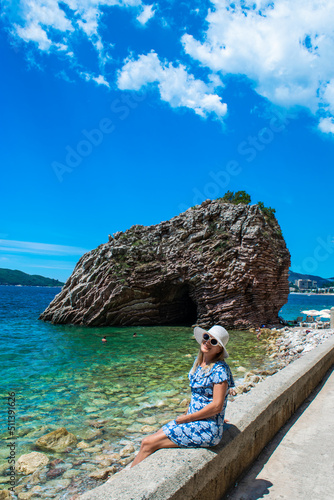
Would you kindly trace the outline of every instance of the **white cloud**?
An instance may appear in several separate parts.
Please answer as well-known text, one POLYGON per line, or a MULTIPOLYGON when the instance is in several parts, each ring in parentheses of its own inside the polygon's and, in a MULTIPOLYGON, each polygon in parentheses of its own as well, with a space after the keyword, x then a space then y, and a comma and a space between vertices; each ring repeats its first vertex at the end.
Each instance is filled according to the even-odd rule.
POLYGON ((58 50, 61 51, 66 51, 68 49, 67 45, 60 43, 56 44, 55 43, 55 48, 56 46, 58 50))
POLYGON ((320 130, 325 133, 330 133, 334 134, 334 119, 329 117, 328 118, 324 118, 320 120, 319 125, 320 130))
MULTIPOLYGON (((67 264, 69 265, 63 266, 61 264, 55 265, 38 265, 34 264, 30 265, 26 265, 26 267, 34 268, 49 269, 64 270, 68 270, 72 271, 74 266, 72 263, 67 264)), ((63 265, 63 262, 62 263, 63 265)))
POLYGON ((142 12, 137 16, 137 20, 143 25, 145 25, 149 19, 150 19, 154 16, 155 12, 155 11, 153 8, 153 4, 151 5, 144 5, 143 8, 142 12))
POLYGON ((88 250, 82 248, 69 246, 42 243, 0 239, 0 251, 17 253, 17 252, 38 254, 53 255, 81 255, 87 252, 88 250))
POLYGON ((182 39, 186 53, 215 74, 243 74, 255 83, 256 91, 276 105, 285 107, 302 106, 316 114, 320 107, 334 113, 334 96, 333 85, 327 83, 334 80, 334 69, 331 56, 334 52, 334 35, 333 31, 334 3, 321 0, 283 0, 269 1, 237 0, 233 4, 224 0, 213 0, 214 9, 207 14, 208 27, 201 41, 197 40, 190 34, 185 34, 182 39))
MULTIPOLYGON (((203 30, 197 38, 189 31, 182 36, 181 40, 185 54, 177 54, 178 59, 187 55, 186 64, 162 61, 154 51, 147 55, 133 55, 126 61, 118 74, 118 88, 137 90, 148 83, 157 87, 162 99, 175 108, 181 106, 192 109, 201 116, 212 114, 221 118, 226 114, 227 107, 216 91, 224 86, 222 81, 226 75, 246 75, 256 92, 275 105, 287 108, 302 107, 319 118, 319 129, 331 133, 334 116, 334 67, 332 61, 334 50, 334 2, 326 0, 253 0, 211 0, 203 30), (206 68, 206 82, 193 77, 195 64, 206 68)), ((13 9, 7 0, 7 16, 15 16, 11 23, 12 32, 22 41, 33 43, 43 52, 55 52, 66 57, 71 67, 88 81, 93 81, 99 85, 111 86, 105 77, 105 64, 111 61, 116 64, 117 56, 113 60, 108 52, 111 47, 116 51, 111 42, 104 39, 103 15, 106 10, 115 7, 130 9, 140 24, 144 27, 156 13, 155 4, 144 4, 142 0, 42 0, 18 0, 18 8, 13 9), (94 71, 81 65, 77 59, 77 46, 81 36, 90 41, 98 57, 99 69, 94 71)), ((201 10, 189 8, 189 17, 196 15, 200 18, 205 7, 201 4, 201 10)), ((162 25, 166 11, 162 5, 159 9, 162 25)))
POLYGON ((82 78, 87 81, 94 81, 99 85, 104 85, 110 88, 110 85, 103 75, 96 76, 93 74, 86 72, 81 72, 79 73, 82 78))
POLYGON ((65 12, 59 6, 57 0, 22 0, 18 3, 20 7, 19 11, 21 16, 21 23, 14 23, 14 31, 18 37, 27 42, 34 42, 38 44, 38 48, 43 51, 48 51, 53 45, 57 46, 58 43, 52 41, 48 34, 50 28, 63 33, 69 32, 73 32, 74 28, 71 21, 67 18, 65 12))
POLYGON ((110 84, 109 83, 104 77, 105 76, 100 75, 97 77, 93 77, 92 79, 99 85, 104 85, 110 88, 110 84))
POLYGON ((142 14, 152 17, 153 13, 149 14, 151 6, 142 6, 142 0, 63 0, 60 2, 57 0, 19 0, 17 10, 20 14, 20 23, 15 23, 14 28, 17 35, 25 41, 29 41, 38 42, 40 50, 48 50, 56 43, 51 37, 51 31, 57 31, 62 33, 66 36, 80 28, 86 35, 90 39, 98 35, 99 24, 103 8, 116 6, 126 8, 131 7, 136 9, 140 8, 143 10, 142 14), (68 12, 71 18, 67 16, 66 12, 68 12))
POLYGON ((324 102, 328 103, 328 108, 331 114, 334 115, 334 77, 330 82, 325 84, 324 86, 323 97, 324 102))
POLYGON ((118 86, 120 89, 139 90, 144 85, 148 83, 156 82, 163 73, 163 69, 156 53, 152 52, 147 55, 141 55, 136 61, 128 59, 118 74, 118 86))
POLYGON ((82 18, 77 21, 77 22, 81 29, 85 32, 88 37, 90 37, 97 34, 99 18, 101 14, 99 10, 94 7, 89 7, 85 10, 81 8, 79 11, 82 18))
MULTIPOLYGON (((18 5, 15 11, 15 19, 11 27, 12 34, 26 43, 32 42, 36 44, 39 50, 43 52, 60 51, 68 50, 67 56, 74 57, 75 53, 72 46, 76 44, 80 35, 86 37, 96 49, 100 64, 101 70, 109 59, 105 51, 103 42, 99 30, 104 9, 115 6, 134 9, 136 14, 141 10, 142 19, 147 18, 145 22, 155 14, 151 10, 151 6, 143 6, 141 0, 64 0, 60 2, 56 0, 18 0, 18 5)), ((13 16, 13 10, 8 3, 4 10, 4 18, 7 14, 10 23, 13 16)))
POLYGON ((35 23, 31 23, 25 27, 17 26, 19 25, 14 25, 17 34, 23 41, 27 42, 31 41, 37 43, 39 49, 43 51, 49 50, 52 44, 51 40, 48 37, 46 33, 39 24, 35 23))
POLYGON ((73 81, 64 70, 62 70, 55 75, 55 76, 63 80, 68 82, 69 83, 74 83, 74 79, 73 81))
POLYGON ((127 60, 118 74, 118 87, 122 90, 138 90, 142 87, 150 83, 155 83, 160 91, 161 100, 168 102, 173 108, 184 107, 194 110, 196 114, 205 117, 210 113, 214 113, 220 119, 227 113, 227 105, 221 101, 221 97, 212 93, 212 85, 208 85, 187 72, 183 65, 174 66, 170 63, 165 62, 161 63, 156 53, 152 52, 147 55, 140 55, 137 60, 127 60))

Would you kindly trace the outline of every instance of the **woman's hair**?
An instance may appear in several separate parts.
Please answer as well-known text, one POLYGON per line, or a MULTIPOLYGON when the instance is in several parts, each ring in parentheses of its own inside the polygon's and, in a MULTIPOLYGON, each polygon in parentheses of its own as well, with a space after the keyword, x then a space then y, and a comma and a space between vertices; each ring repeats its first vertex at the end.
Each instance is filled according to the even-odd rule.
MULTIPOLYGON (((225 358, 224 354, 224 350, 222 347, 222 351, 218 353, 216 357, 205 369, 205 371, 210 371, 211 369, 217 361, 224 360, 225 358)), ((196 359, 191 370, 192 375, 196 370, 198 366, 202 363, 203 359, 203 354, 201 350, 200 348, 196 359)))

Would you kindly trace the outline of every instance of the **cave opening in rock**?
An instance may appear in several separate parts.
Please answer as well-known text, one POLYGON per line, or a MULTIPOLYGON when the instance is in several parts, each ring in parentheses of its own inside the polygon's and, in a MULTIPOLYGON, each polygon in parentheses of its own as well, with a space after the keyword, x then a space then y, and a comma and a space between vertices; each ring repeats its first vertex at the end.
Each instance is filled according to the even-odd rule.
POLYGON ((171 325, 190 326, 196 322, 197 318, 197 305, 191 296, 190 287, 185 284, 179 284, 171 283, 169 284, 164 284, 164 286, 159 288, 157 292, 159 303, 159 324, 166 325, 171 325))

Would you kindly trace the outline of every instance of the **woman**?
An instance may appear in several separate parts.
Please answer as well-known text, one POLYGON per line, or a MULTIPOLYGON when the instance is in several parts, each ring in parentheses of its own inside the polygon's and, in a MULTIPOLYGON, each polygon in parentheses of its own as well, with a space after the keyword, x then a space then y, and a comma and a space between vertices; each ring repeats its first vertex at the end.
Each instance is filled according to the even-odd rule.
POLYGON ((140 450, 131 466, 135 466, 158 449, 177 447, 208 447, 217 445, 221 439, 223 431, 224 416, 229 388, 234 387, 234 381, 229 367, 223 360, 229 356, 225 347, 229 338, 229 334, 223 327, 216 325, 207 331, 195 326, 194 335, 200 345, 200 349, 196 360, 189 374, 190 385, 192 393, 191 401, 187 413, 166 424, 157 432, 143 439, 140 450))

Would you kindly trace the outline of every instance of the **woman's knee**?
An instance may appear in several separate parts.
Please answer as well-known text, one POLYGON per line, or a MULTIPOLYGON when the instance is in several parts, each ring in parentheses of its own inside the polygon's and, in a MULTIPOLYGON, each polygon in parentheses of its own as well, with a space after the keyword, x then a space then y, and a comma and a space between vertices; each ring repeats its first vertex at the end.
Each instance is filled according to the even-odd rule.
POLYGON ((142 448, 148 451, 149 451, 157 449, 157 440, 155 437, 155 435, 149 435, 151 436, 147 436, 143 439, 141 444, 142 448))

